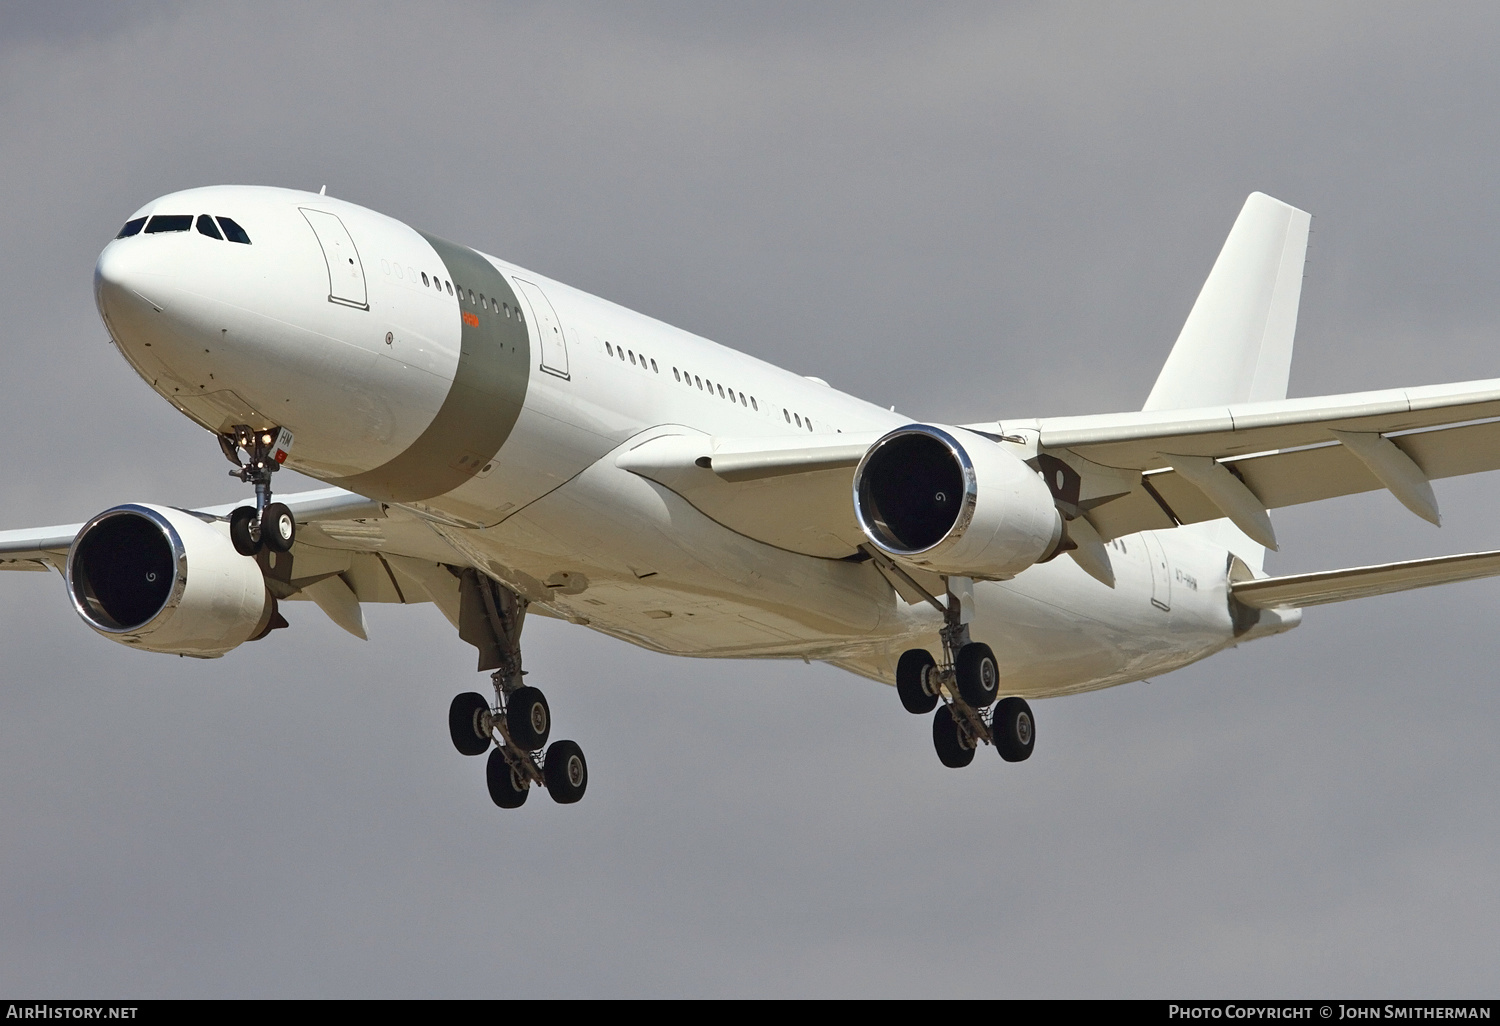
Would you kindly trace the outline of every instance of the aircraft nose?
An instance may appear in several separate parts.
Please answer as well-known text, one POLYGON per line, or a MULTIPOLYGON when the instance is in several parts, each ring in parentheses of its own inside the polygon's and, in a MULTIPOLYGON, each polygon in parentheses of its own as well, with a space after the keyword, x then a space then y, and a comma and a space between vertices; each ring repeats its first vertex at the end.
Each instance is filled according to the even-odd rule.
POLYGON ((107 324, 121 318, 128 319, 142 312, 146 308, 159 313, 164 309, 162 296, 166 279, 148 253, 132 239, 112 241, 101 253, 96 264, 94 279, 96 303, 107 324))

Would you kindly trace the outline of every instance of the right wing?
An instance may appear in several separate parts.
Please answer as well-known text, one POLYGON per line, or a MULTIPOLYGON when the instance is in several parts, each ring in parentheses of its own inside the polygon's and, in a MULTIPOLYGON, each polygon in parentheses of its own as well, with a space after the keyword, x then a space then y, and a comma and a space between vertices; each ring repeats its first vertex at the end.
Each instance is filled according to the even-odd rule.
MULTIPOLYGON (((337 487, 276 496, 290 508, 299 526, 290 561, 281 559, 265 567, 268 588, 280 600, 311 600, 339 626, 362 639, 367 635, 361 605, 370 602, 416 603, 432 601, 456 627, 459 619, 459 570, 470 564, 425 520, 400 507, 389 506, 337 487)), ((65 570, 69 550, 83 524, 0 531, 0 570, 65 570)), ((243 503, 233 503, 188 511, 201 517, 222 520, 243 503)))

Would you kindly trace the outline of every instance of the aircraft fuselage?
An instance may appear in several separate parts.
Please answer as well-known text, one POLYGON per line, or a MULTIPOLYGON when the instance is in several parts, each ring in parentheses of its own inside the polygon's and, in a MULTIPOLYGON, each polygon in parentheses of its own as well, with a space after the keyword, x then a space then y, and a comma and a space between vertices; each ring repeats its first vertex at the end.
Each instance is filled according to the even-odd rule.
MULTIPOLYGON (((935 644, 942 616, 929 605, 901 599, 871 562, 810 555, 758 541, 723 526, 668 487, 615 466, 616 455, 657 435, 687 432, 746 439, 884 432, 910 422, 908 418, 495 258, 417 231, 392 218, 324 195, 269 188, 221 186, 174 193, 144 206, 131 220, 178 216, 187 228, 155 231, 153 220, 105 246, 96 269, 97 304, 121 353, 158 394, 215 434, 238 424, 288 427, 297 440, 286 464, 312 477, 416 512, 443 540, 546 612, 662 652, 697 656, 817 658, 889 682, 902 649, 935 644)), ((1107 588, 1064 558, 1034 566, 1010 580, 976 584, 972 635, 995 649, 1007 692, 1036 698, 1109 686, 1171 670, 1237 642, 1226 581, 1230 555, 1210 532, 1182 529, 1129 536, 1109 543, 1117 584, 1107 588)))

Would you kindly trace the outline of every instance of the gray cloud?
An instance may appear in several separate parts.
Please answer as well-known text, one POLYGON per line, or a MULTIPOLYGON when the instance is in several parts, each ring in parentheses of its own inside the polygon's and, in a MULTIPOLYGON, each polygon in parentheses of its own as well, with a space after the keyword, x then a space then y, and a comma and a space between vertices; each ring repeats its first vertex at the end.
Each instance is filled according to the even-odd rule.
MULTIPOLYGON (((500 813, 488 804, 478 763, 452 753, 442 723, 449 697, 476 684, 470 651, 432 609, 372 611, 372 642, 359 644, 299 604, 293 630, 210 663, 126 654, 76 623, 54 576, 6 575, 0 591, 0 989, 25 993, 142 995, 1456 995, 1491 985, 1500 909, 1492 637, 1497 585, 1485 582, 1311 611, 1301 629, 1155 681, 1040 705, 1037 757, 947 772, 888 691, 820 665, 669 660, 554 622, 528 625, 528 665, 548 689, 562 732, 584 743, 594 777, 585 803, 500 813)), ((229 180, 320 187, 921 417, 961 419, 1138 408, 1246 193, 1261 188, 1316 214, 1292 389, 1307 394, 1493 376, 1500 297, 1494 10, 1489 6, 1257 5, 776 6, 282 5, 7 9, 0 23, 0 178, 9 201, 0 243, 5 526, 72 522, 118 501, 227 502, 239 494, 212 442, 159 401, 111 350, 91 303, 92 260, 126 215, 155 194, 229 180)), ((1493 480, 1440 483, 1441 533, 1377 495, 1278 514, 1279 572, 1496 546, 1493 480)))

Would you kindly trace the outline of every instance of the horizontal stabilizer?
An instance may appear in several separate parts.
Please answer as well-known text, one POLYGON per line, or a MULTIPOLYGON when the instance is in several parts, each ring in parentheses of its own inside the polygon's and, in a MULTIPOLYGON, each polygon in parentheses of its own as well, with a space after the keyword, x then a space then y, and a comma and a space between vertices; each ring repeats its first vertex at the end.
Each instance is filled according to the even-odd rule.
POLYGON ((1244 605, 1265 609, 1312 606, 1491 576, 1500 575, 1500 550, 1438 557, 1386 564, 1237 582, 1231 585, 1233 597, 1244 605))

